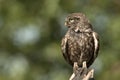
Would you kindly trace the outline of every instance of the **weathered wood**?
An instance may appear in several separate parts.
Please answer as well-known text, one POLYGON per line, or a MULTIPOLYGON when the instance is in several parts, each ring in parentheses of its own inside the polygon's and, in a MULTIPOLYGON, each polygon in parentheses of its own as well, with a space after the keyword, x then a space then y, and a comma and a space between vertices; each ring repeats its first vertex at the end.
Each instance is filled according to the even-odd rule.
POLYGON ((88 69, 86 65, 86 60, 85 62, 84 60, 83 65, 80 69, 80 66, 79 68, 76 62, 74 64, 73 69, 73 73, 70 78, 69 80, 94 80, 94 69, 88 69))

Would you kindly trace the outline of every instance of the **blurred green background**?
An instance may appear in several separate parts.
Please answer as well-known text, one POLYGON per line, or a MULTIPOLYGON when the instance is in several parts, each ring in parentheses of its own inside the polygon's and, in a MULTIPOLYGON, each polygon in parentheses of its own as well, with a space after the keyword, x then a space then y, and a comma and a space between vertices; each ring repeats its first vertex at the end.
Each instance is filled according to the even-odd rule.
POLYGON ((98 80, 120 80, 120 0, 0 0, 0 80, 68 80, 68 79, 72 73, 72 67, 69 66, 64 59, 61 53, 60 42, 61 44, 61 39, 64 35, 67 29, 64 25, 64 20, 66 16, 70 13, 75 12, 81 12, 86 14, 86 15, 90 20, 93 26, 95 31, 99 33, 100 37, 100 42, 101 46, 100 49, 100 53, 97 59, 91 67, 95 69, 95 79, 98 80))

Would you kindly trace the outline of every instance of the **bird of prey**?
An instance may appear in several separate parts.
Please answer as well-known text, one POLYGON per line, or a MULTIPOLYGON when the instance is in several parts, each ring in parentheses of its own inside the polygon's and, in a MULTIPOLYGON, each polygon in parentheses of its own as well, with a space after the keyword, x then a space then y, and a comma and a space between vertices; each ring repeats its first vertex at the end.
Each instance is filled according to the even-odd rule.
POLYGON ((91 66, 94 61, 96 58, 98 54, 99 48, 99 39, 98 34, 94 31, 90 22, 88 18, 82 13, 71 13, 73 14, 69 14, 65 20, 65 26, 69 27, 68 28, 68 30, 62 40, 61 45, 62 53, 65 59, 70 65, 74 66, 74 63, 77 62, 78 66, 81 67, 82 67, 82 63, 85 61, 86 61, 87 67, 91 66))

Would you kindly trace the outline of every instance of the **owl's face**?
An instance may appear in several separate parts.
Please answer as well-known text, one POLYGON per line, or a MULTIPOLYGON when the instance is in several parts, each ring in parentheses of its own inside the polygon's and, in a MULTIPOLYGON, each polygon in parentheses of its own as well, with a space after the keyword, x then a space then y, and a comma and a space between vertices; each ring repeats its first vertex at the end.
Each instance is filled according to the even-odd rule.
POLYGON ((65 27, 66 25, 69 29, 73 29, 76 33, 78 31, 82 32, 92 30, 92 26, 91 26, 89 21, 84 14, 80 13, 73 13, 69 15, 65 20, 65 27))

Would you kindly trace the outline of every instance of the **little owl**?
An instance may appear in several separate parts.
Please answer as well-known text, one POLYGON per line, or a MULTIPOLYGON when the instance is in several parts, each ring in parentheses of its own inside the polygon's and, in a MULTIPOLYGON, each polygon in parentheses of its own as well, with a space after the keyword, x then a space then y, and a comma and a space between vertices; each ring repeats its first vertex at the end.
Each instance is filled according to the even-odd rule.
POLYGON ((61 46, 63 55, 65 59, 69 64, 73 66, 75 61, 79 65, 77 66, 82 67, 83 60, 84 61, 86 61, 86 64, 88 68, 93 63, 96 58, 98 54, 99 48, 99 41, 98 34, 94 31, 90 22, 86 16, 84 14, 80 13, 73 13, 69 15, 68 16, 65 20, 65 26, 69 27, 68 28, 68 30, 66 34, 62 40, 61 46))

